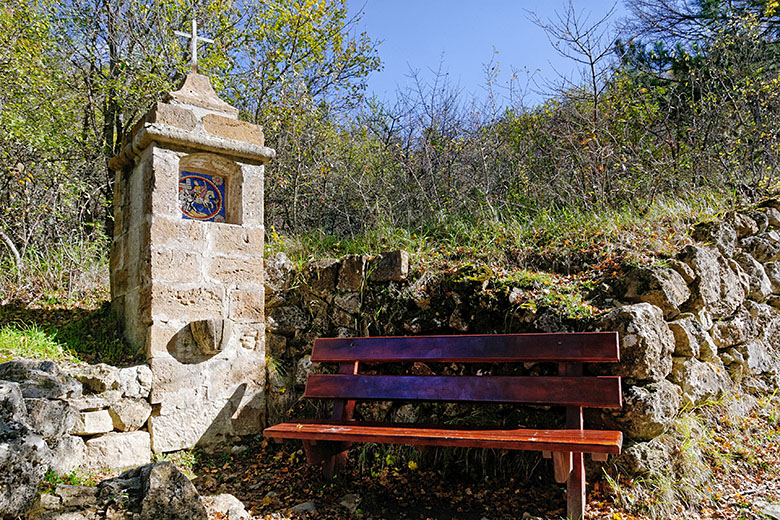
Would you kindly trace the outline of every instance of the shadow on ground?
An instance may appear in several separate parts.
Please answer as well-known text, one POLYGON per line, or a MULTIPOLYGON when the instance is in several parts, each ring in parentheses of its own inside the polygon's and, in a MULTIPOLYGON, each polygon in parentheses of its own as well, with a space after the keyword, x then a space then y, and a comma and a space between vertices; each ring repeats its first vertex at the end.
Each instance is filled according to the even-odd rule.
POLYGON ((521 519, 526 512, 533 518, 561 518, 565 513, 565 489, 537 472, 528 479, 522 476, 477 478, 454 471, 444 474, 438 467, 426 467, 422 461, 419 467, 394 467, 375 460, 371 464, 361 463, 361 448, 352 450, 346 472, 330 482, 323 480, 315 467, 308 467, 298 446, 292 443, 279 445, 258 439, 240 454, 225 454, 201 459, 194 470, 197 476, 194 483, 202 495, 229 493, 238 497, 257 518, 280 519, 421 519, 442 520, 521 519), (312 501, 317 511, 295 512, 294 507, 312 501), (349 506, 357 501, 357 506, 351 511, 349 506))
POLYGON ((46 308, 32 308, 24 305, 14 304, 0 306, 0 328, 11 326, 21 329, 35 327, 45 332, 55 341, 66 347, 81 360, 91 363, 103 362, 120 366, 135 364, 143 360, 143 355, 132 348, 123 338, 119 321, 112 311, 108 302, 103 302, 97 309, 89 309, 76 307, 46 308))

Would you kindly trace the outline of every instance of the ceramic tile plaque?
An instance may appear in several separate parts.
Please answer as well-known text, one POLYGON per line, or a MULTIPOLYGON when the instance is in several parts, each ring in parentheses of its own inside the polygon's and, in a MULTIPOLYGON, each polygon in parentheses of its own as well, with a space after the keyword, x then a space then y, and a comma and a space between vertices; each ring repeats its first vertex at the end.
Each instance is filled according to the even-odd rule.
POLYGON ((179 205, 183 218, 204 221, 225 222, 226 217, 225 200, 226 194, 225 177, 219 175, 182 171, 180 175, 179 188, 179 205))

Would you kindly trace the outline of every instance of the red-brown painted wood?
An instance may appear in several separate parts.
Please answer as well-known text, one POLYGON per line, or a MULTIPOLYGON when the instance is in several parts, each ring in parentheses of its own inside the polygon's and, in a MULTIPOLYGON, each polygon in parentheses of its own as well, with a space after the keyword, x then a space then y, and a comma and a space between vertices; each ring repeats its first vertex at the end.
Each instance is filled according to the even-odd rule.
MULTIPOLYGON (((326 455, 325 451, 321 448, 313 448, 313 451, 319 451, 324 460, 323 471, 323 476, 328 479, 345 467, 348 453, 347 452, 352 444, 345 444, 342 449, 326 455)), ((355 400, 336 399, 333 404, 333 408, 331 418, 336 421, 347 421, 352 419, 354 412, 355 404, 355 400)), ((358 374, 359 368, 359 363, 354 361, 340 363, 338 373, 344 375, 354 375, 358 374)), ((330 446, 327 448, 331 449, 334 447, 330 446)))
MULTIPOLYGON (((584 516, 586 497, 586 490, 584 460, 584 453, 571 453, 571 471, 567 483, 567 516, 569 520, 581 520, 584 516)), ((582 407, 570 406, 566 408, 566 426, 574 431, 583 431, 584 425, 582 407)), ((578 363, 560 363, 559 368, 559 374, 564 377, 578 377, 583 375, 582 365, 578 363)))
POLYGON ((346 361, 377 362, 418 361, 474 363, 481 362, 560 362, 570 361, 587 362, 619 362, 618 336, 616 332, 588 332, 580 333, 514 334, 498 335, 432 336, 337 338, 320 338, 315 340, 312 356, 313 362, 342 362, 346 361))
POLYGON ((584 516, 586 497, 586 487, 584 461, 584 454, 575 452, 571 454, 572 456, 572 470, 567 485, 567 516, 569 520, 581 520, 584 516))
POLYGON ((309 376, 304 397, 310 398, 373 400, 396 400, 411 401, 418 400, 521 403, 548 405, 563 405, 583 407, 617 408, 621 406, 620 377, 537 377, 489 376, 406 376, 313 374, 309 376))
POLYGON ((553 465, 554 469, 554 478, 557 483, 567 483, 571 474, 572 468, 572 452, 552 452, 553 465))
POLYGON ((392 444, 406 444, 422 446, 445 446, 561 452, 596 453, 604 453, 615 454, 619 453, 622 445, 622 433, 617 431, 587 430, 547 430, 519 429, 513 430, 456 428, 426 428, 407 425, 396 426, 387 424, 352 422, 305 421, 278 424, 263 431, 265 436, 276 438, 321 441, 368 442, 392 444))

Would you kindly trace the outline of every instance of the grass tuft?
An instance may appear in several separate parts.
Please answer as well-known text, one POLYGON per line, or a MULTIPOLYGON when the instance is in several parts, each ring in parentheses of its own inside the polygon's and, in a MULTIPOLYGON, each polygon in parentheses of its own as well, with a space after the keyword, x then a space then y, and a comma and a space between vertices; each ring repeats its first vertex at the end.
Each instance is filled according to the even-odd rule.
POLYGON ((23 358, 46 359, 58 361, 80 361, 71 349, 64 343, 56 339, 55 335, 42 329, 34 324, 27 325, 23 324, 13 325, 4 326, 0 330, 0 362, 5 362, 14 359, 23 358))

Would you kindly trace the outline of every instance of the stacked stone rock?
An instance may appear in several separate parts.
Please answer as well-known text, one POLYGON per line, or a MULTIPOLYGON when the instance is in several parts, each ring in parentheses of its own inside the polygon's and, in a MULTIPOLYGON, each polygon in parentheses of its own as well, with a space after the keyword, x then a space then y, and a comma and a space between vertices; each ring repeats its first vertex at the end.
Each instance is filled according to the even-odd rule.
POLYGON ((42 436, 52 450, 48 466, 59 474, 65 474, 77 469, 89 471, 107 468, 118 468, 135 466, 149 462, 151 454, 147 423, 152 408, 148 401, 152 379, 150 369, 145 365, 122 368, 102 364, 96 365, 63 363, 59 364, 44 360, 15 360, 0 365, 0 381, 13 396, 17 387, 23 399, 22 416, 31 429, 42 436))
POLYGON ((126 471, 117 477, 105 480, 93 487, 65 485, 57 485, 52 494, 43 494, 25 518, 29 520, 85 520, 153 520, 160 519, 205 520, 209 518, 222 518, 228 520, 246 520, 251 517, 241 502, 232 495, 226 494, 210 497, 201 497, 189 479, 168 461, 143 466, 126 471))
POLYGON ((309 356, 313 340, 319 336, 349 337, 367 333, 362 313, 364 300, 369 281, 385 287, 388 282, 399 283, 407 279, 409 272, 409 254, 404 251, 391 251, 372 257, 349 255, 341 259, 324 259, 307 263, 299 274, 283 252, 266 261, 265 280, 267 316, 266 327, 266 349, 273 362, 268 365, 268 384, 267 409, 269 425, 279 422, 296 397, 293 387, 302 388, 313 367, 309 356), (296 360, 291 368, 283 365, 292 359, 296 360))
POLYGON ((313 339, 319 336, 348 336, 358 334, 486 333, 583 330, 618 330, 621 340, 621 364, 611 372, 624 377, 624 406, 620 411, 591 418, 622 429, 632 441, 648 441, 669 429, 680 410, 742 389, 752 392, 772 392, 780 386, 777 363, 780 343, 780 201, 770 201, 752 213, 730 213, 720 220, 699 224, 692 231, 693 244, 686 247, 674 258, 649 267, 635 268, 609 290, 616 308, 597 321, 565 319, 548 310, 520 310, 517 290, 510 287, 489 295, 490 276, 464 276, 455 284, 452 276, 422 274, 419 279, 377 283, 364 275, 367 259, 353 256, 309 263, 298 273, 282 254, 266 262, 266 304, 268 308, 268 355, 279 362, 269 365, 269 423, 277 422, 291 406, 313 367, 308 356, 313 339), (342 276, 355 284, 341 284, 342 276))
POLYGON ((25 511, 37 493, 39 484, 48 468, 59 474, 67 474, 75 470, 90 471, 106 468, 128 467, 148 463, 151 457, 149 433, 144 429, 152 408, 148 400, 152 374, 146 365, 120 369, 106 365, 59 365, 47 360, 14 360, 0 365, 0 495, 0 512, 14 516, 25 511))

